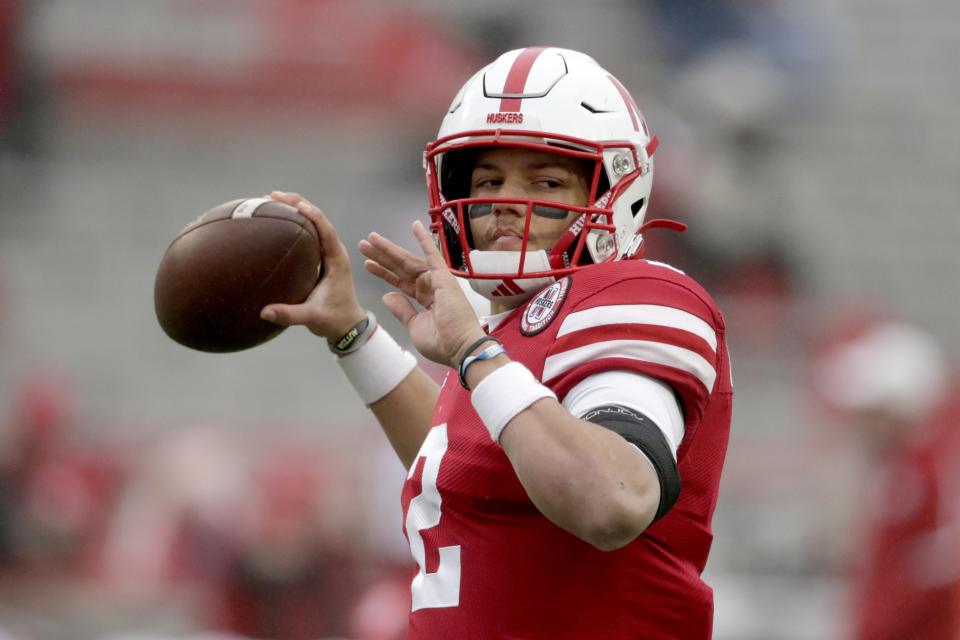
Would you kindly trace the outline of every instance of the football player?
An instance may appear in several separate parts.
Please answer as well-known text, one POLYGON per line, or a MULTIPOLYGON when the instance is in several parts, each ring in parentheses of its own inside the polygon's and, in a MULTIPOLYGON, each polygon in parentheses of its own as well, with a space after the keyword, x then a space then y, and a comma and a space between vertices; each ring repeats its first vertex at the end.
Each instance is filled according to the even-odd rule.
POLYGON ((818 345, 811 362, 813 397, 824 407, 829 427, 850 427, 864 473, 859 474, 861 484, 852 488, 859 498, 853 526, 844 529, 857 531, 860 538, 844 542, 857 552, 850 559, 849 608, 845 608, 847 628, 844 637, 853 640, 905 640, 913 638, 957 640, 960 636, 960 464, 960 397, 954 365, 935 338, 914 324, 882 314, 854 310, 825 325, 823 344, 818 345))
POLYGON ((455 97, 425 158, 430 224, 412 226, 423 255, 415 255, 374 232, 358 244, 368 271, 395 287, 382 301, 404 325, 420 355, 451 368, 441 386, 435 383, 358 302, 346 252, 328 218, 298 194, 274 192, 273 197, 296 206, 316 224, 325 250, 325 275, 303 305, 267 305, 261 317, 284 325, 303 324, 328 341, 340 367, 379 422, 409 472, 402 492, 404 527, 417 568, 411 584, 410 638, 710 638, 713 614, 712 591, 701 579, 712 540, 711 524, 730 427, 732 391, 722 316, 708 294, 685 273, 641 258, 657 141, 625 86, 585 54, 560 48, 532 47, 505 53, 469 79, 455 97), (492 315, 479 321, 457 282, 459 276, 490 301, 492 315))

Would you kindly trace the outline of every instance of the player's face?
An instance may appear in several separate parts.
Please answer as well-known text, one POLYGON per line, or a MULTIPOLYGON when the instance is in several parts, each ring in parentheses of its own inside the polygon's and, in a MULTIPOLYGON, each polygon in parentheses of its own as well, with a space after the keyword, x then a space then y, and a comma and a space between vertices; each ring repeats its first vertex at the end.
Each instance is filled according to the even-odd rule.
MULTIPOLYGON (((471 177, 470 198, 510 198, 542 200, 562 204, 587 206, 589 194, 589 177, 585 165, 575 159, 550 152, 526 149, 501 148, 485 150, 478 155, 471 177)), ((495 203, 474 205, 470 210, 470 222, 475 248, 481 250, 521 251, 527 206, 521 203, 495 203)), ((579 215, 562 208, 534 207, 529 232, 527 250, 550 250, 563 233, 579 215)))

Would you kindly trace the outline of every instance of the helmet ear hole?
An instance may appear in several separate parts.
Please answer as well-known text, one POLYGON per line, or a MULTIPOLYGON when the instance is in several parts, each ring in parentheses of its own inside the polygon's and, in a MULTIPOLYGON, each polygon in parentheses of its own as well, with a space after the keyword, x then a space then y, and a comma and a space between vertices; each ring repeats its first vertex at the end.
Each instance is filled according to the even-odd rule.
POLYGON ((630 207, 634 218, 639 214, 645 203, 645 198, 640 198, 640 199, 632 203, 630 207))

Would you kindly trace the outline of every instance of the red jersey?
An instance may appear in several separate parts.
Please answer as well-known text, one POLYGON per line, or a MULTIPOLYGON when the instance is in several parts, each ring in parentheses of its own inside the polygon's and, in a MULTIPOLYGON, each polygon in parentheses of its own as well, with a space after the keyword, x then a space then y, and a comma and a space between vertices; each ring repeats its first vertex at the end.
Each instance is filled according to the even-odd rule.
POLYGON ((710 526, 729 434, 732 392, 722 316, 706 292, 689 277, 665 265, 637 260, 596 265, 559 280, 506 317, 493 331, 512 359, 523 363, 562 399, 571 388, 590 374, 615 369, 634 371, 669 382, 682 401, 686 431, 676 456, 683 485, 677 502, 669 512, 624 548, 602 552, 548 521, 530 501, 502 449, 493 442, 454 373, 445 379, 430 431, 408 475, 402 494, 405 529, 418 569, 412 583, 412 606, 408 639, 489 638, 628 638, 697 640, 711 637, 713 615, 712 591, 700 578, 713 539, 710 526))

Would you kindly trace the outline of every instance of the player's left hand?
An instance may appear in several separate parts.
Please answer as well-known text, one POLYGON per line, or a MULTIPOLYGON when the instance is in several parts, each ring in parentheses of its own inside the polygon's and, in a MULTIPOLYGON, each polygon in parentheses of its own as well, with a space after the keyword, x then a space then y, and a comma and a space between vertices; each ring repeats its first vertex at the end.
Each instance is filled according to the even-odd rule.
POLYGON ((485 334, 477 319, 472 307, 439 252, 429 232, 419 221, 413 223, 413 232, 419 243, 424 257, 417 256, 376 233, 371 233, 367 239, 359 243, 360 252, 367 258, 364 268, 400 291, 385 294, 383 301, 390 311, 404 324, 417 350, 430 360, 456 368, 466 348, 485 334), (411 298, 424 308, 418 312, 411 298))

